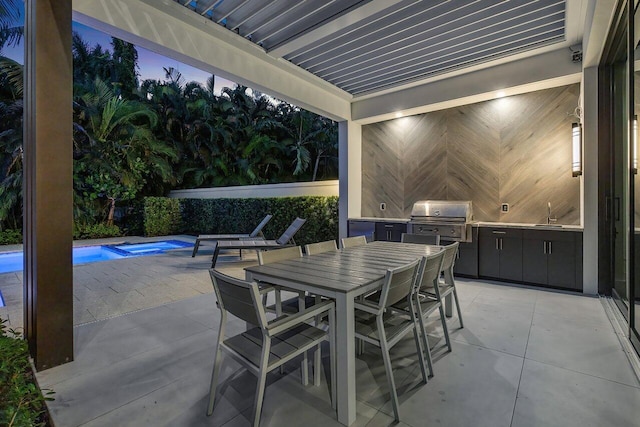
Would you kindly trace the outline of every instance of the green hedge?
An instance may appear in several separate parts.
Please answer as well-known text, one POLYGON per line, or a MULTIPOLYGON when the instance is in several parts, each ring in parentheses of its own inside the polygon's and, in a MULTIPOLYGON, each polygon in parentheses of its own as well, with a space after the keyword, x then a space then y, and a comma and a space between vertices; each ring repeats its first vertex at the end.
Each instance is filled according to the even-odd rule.
POLYGON ((179 234, 183 228, 181 214, 180 200, 162 197, 147 197, 144 201, 144 231, 146 236, 161 236, 166 235, 179 234))
POLYGON ((183 199, 149 198, 145 199, 145 235, 165 235, 181 233, 194 234, 204 234, 249 233, 269 213, 274 216, 264 229, 265 238, 274 239, 280 236, 292 221, 297 217, 307 219, 306 223, 295 237, 296 243, 303 244, 338 238, 338 197, 307 196, 303 197, 254 198, 246 199, 183 199), (182 219, 176 220, 176 210, 180 211, 182 219), (158 227, 157 224, 170 224, 170 226, 158 227), (152 229, 149 224, 157 225, 152 229))
POLYGON ((74 240, 87 239, 95 239, 102 238, 119 237, 123 234, 119 227, 115 225, 109 225, 101 223, 99 224, 84 225, 76 224, 74 225, 73 238, 74 240))
POLYGON ((6 230, 0 230, 0 245, 22 244, 23 240, 21 230, 8 229, 6 230))

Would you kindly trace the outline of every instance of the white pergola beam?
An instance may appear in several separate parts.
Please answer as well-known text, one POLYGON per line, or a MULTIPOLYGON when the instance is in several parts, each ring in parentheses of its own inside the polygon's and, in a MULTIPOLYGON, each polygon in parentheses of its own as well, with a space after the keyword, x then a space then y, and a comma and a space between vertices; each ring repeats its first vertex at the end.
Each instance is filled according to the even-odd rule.
POLYGON ((211 73, 250 87, 337 121, 350 119, 350 94, 283 60, 276 59, 266 54, 262 48, 171 0, 73 0, 74 20, 163 55, 211 73))
POLYGON ((512 62, 502 64, 430 83, 376 96, 360 99, 356 98, 352 103, 352 120, 362 124, 371 123, 396 118, 398 114, 413 115, 492 99, 497 91, 504 91, 509 95, 580 82, 582 68, 581 63, 571 62, 569 48, 554 51, 512 62))
POLYGON ((283 57, 290 53, 295 51, 323 38, 331 35, 337 31, 368 18, 373 15, 394 5, 401 2, 403 0, 375 0, 368 3, 338 17, 306 33, 280 44, 267 52, 274 57, 283 57))

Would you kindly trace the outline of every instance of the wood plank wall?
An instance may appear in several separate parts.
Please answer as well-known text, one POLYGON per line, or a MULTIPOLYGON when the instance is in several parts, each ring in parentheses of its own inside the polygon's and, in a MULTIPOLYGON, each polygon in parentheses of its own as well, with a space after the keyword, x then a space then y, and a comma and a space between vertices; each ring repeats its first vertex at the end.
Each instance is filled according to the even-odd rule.
POLYGON ((475 220, 520 223, 546 223, 548 201, 552 203, 552 214, 562 224, 579 224, 580 212, 580 179, 571 176, 571 125, 576 119, 571 115, 578 103, 579 83, 567 86, 544 90, 408 117, 363 126, 362 215, 378 217, 408 217, 414 201, 429 199, 458 200, 472 200, 475 220), (509 213, 500 213, 500 203, 510 203, 509 213), (386 203, 386 211, 379 210, 380 202, 386 203))

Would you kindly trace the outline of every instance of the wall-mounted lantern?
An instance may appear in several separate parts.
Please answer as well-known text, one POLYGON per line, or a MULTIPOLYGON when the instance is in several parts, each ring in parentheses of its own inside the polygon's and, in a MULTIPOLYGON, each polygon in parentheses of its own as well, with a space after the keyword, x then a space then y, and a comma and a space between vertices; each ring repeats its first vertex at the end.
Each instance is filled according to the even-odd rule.
POLYGON ((632 124, 632 135, 631 139, 632 147, 632 169, 634 174, 638 174, 638 157, 637 153, 638 147, 638 116, 634 114, 632 124))
POLYGON ((573 123, 572 126, 572 176, 575 177, 582 175, 582 140, 581 123, 573 123))

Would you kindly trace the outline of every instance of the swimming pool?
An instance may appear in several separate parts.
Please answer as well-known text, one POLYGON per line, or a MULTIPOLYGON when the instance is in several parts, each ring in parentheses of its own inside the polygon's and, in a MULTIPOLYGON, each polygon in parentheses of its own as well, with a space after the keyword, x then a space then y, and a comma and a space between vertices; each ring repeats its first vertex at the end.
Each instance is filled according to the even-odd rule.
MULTIPOLYGON (((105 261, 124 258, 154 255, 163 253, 167 250, 192 247, 192 243, 175 240, 131 244, 109 245, 78 247, 73 247, 73 264, 81 264, 105 261)), ((19 271, 23 270, 23 251, 14 252, 0 253, 0 273, 19 271)))

